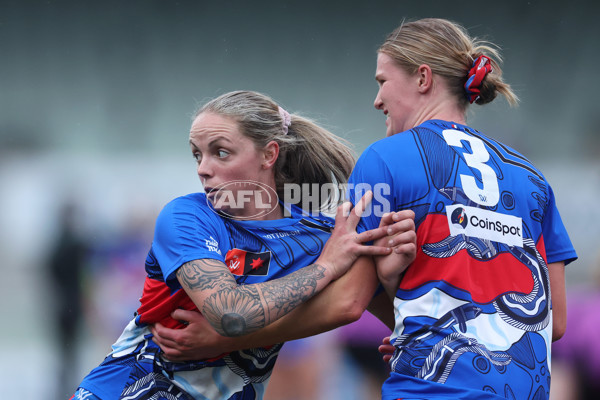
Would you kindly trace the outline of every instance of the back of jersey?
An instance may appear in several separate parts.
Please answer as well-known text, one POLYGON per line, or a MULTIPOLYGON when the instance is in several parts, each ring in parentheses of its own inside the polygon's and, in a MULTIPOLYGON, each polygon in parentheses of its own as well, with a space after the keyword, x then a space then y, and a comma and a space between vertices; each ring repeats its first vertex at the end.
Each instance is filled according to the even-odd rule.
MULTIPOLYGON (((552 191, 540 172, 518 153, 465 126, 441 121, 429 121, 413 129, 376 142, 360 158, 350 183, 389 184, 389 194, 379 199, 376 192, 374 207, 393 210, 412 209, 416 216, 418 250, 416 259, 401 279, 395 298, 396 326, 392 339, 397 349, 391 363, 393 373, 383 389, 403 387, 403 392, 394 392, 395 396, 407 397, 413 392, 422 394, 424 380, 430 385, 430 392, 440 394, 460 393, 475 398, 482 392, 504 396, 514 392, 519 399, 525 392, 534 399, 536 392, 547 397, 550 379, 549 367, 552 322, 549 280, 547 263, 576 257, 555 206, 552 191)), ((364 228, 377 227, 379 218, 374 211, 364 222, 364 228)))

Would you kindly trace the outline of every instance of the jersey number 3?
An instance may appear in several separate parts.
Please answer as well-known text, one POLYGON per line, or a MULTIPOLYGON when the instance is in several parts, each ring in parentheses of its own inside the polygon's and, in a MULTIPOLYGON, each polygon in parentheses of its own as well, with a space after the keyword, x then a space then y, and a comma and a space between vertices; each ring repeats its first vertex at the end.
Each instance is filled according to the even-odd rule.
POLYGON ((443 136, 448 145, 459 148, 463 148, 462 140, 466 142, 470 145, 471 153, 464 152, 463 157, 467 165, 472 169, 479 171, 481 178, 482 187, 480 188, 474 176, 462 174, 460 175, 462 188, 467 197, 472 201, 483 206, 493 207, 499 202, 499 189, 497 177, 494 171, 489 165, 485 164, 489 159, 489 154, 482 140, 458 130, 449 129, 443 131, 443 136))

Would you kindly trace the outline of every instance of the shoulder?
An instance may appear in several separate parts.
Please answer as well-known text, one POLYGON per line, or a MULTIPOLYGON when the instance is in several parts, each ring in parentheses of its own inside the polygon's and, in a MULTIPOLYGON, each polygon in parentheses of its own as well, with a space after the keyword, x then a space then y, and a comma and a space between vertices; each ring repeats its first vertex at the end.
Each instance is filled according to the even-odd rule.
POLYGON ((415 134, 412 130, 396 133, 395 135, 383 138, 371 144, 363 151, 356 164, 351 177, 349 181, 355 184, 360 181, 370 182, 372 178, 377 178, 388 177, 392 179, 393 175, 392 171, 398 171, 412 168, 413 163, 419 160, 419 150, 415 138, 415 134))
POLYGON ((415 130, 410 130, 402 132, 383 138, 376 141, 367 147, 362 153, 359 159, 359 162, 381 161, 388 162, 397 160, 399 153, 408 153, 413 151, 416 149, 415 130))
POLYGON ((157 220, 157 224, 168 222, 177 225, 187 225, 191 223, 195 224, 201 221, 214 225, 220 225, 223 223, 222 219, 209 204, 205 194, 203 193, 194 193, 176 198, 172 200, 164 206, 157 220))
POLYGON ((498 164, 503 167, 513 167, 517 170, 521 170, 522 173, 530 176, 537 181, 540 181, 547 185, 546 179, 540 169, 535 166, 527 157, 515 149, 493 138, 487 136, 481 132, 471 128, 470 129, 469 133, 478 138, 483 142, 490 153, 491 156, 495 158, 498 164))
POLYGON ((209 204, 205 193, 192 193, 190 194, 178 197, 172 200, 164 206, 162 212, 171 213, 183 212, 196 213, 209 213, 214 215, 215 217, 220 218, 214 211, 209 204))

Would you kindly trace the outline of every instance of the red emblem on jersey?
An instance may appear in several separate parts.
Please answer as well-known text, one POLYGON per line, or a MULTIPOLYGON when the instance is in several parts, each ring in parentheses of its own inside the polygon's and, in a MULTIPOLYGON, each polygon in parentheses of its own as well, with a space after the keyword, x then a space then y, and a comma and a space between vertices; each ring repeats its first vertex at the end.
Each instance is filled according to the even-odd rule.
POLYGON ((255 275, 266 276, 268 273, 270 261, 270 252, 264 252, 258 253, 250 252, 236 248, 227 252, 225 262, 232 274, 240 276, 245 275, 255 275))

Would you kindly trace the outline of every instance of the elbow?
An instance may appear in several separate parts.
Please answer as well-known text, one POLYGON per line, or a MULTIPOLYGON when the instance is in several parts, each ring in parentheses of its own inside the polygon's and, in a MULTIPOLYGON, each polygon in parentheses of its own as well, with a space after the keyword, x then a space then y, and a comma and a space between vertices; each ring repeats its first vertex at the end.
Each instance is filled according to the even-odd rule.
POLYGON ((366 308, 366 306, 355 300, 345 301, 341 306, 340 304, 340 309, 336 311, 338 324, 340 326, 349 324, 357 321, 362 315, 366 308))
POLYGON ((220 321, 220 324, 214 324, 213 327, 221 336, 230 337, 236 337, 245 335, 253 332, 263 326, 249 326, 248 322, 241 315, 234 313, 228 313, 223 315, 220 321))
POLYGON ((556 341, 562 338, 566 332, 566 320, 561 320, 557 321, 553 321, 552 337, 552 341, 556 341))

